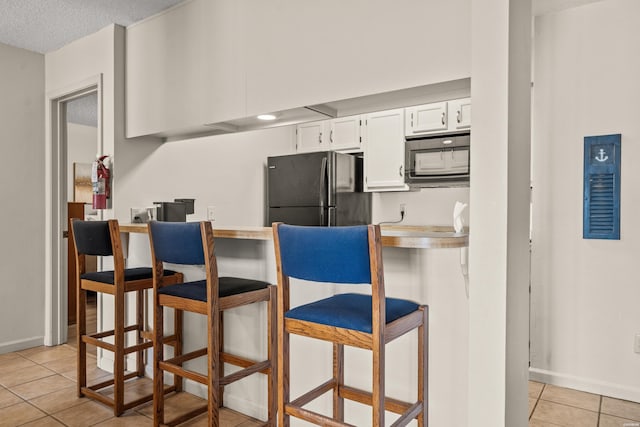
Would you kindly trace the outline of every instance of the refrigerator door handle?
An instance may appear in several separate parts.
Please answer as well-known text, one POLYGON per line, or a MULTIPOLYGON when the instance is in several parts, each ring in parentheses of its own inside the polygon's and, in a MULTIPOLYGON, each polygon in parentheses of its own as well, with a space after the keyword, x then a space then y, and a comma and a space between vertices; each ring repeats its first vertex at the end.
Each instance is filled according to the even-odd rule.
POLYGON ((327 159, 328 158, 324 157, 321 162, 320 179, 320 195, 319 199, 321 208, 325 207, 327 191, 326 187, 327 165, 327 159))
POLYGON ((336 225, 336 221, 335 214, 336 208, 334 207, 329 207, 327 211, 328 211, 328 215, 327 226, 334 226, 336 225))

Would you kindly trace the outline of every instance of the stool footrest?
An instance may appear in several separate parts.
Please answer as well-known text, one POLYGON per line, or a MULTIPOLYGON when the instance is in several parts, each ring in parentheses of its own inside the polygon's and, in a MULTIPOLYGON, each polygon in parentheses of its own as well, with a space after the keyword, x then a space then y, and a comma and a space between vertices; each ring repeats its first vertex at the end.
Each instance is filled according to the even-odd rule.
MULTIPOLYGON (((354 401, 371 406, 372 404, 372 393, 351 387, 347 386, 341 386, 339 389, 339 393, 340 397, 354 401)), ((398 414, 403 414, 413 407, 411 404, 396 399, 385 397, 385 410, 398 414)))
POLYGON ((178 425, 200 414, 207 412, 208 408, 208 405, 204 405, 204 406, 194 409, 168 422, 165 419, 164 425, 171 427, 178 425))
POLYGON ((419 415, 423 411, 423 407, 422 403, 418 402, 413 405, 398 419, 393 423, 391 427, 398 427, 405 426, 419 415))
MULTIPOLYGON (((116 331, 112 329, 112 330, 105 331, 97 333, 84 335, 89 336, 93 338, 102 338, 110 336, 114 336, 115 332, 116 331)), ((133 331, 138 329, 138 325, 134 324, 124 328, 125 333, 133 331)))
POLYGON ((219 383, 222 386, 227 385, 244 378, 255 373, 258 373, 270 367, 270 360, 259 362, 251 366, 235 372, 222 378, 220 378, 219 383))
MULTIPOLYGON (((100 393, 96 391, 107 386, 104 386, 96 388, 98 384, 93 386, 87 387, 82 387, 81 391, 83 394, 111 407, 115 407, 115 400, 100 393)), ((123 411, 136 407, 142 404, 153 400, 153 394, 148 394, 132 401, 124 403, 123 407, 123 411)), ((164 389, 164 395, 175 391, 176 387, 172 385, 164 389)))
MULTIPOLYGON (((223 363, 227 363, 238 367, 247 368, 256 364, 258 362, 243 357, 234 355, 229 353, 222 352, 220 355, 220 359, 223 363)), ((268 367, 259 372, 265 374, 269 374, 269 369, 268 367)))
POLYGON ((353 425, 349 424, 335 420, 331 418, 312 411, 307 410, 299 407, 294 406, 291 404, 286 404, 284 411, 285 413, 312 423, 318 425, 326 426, 331 427, 356 427, 353 425))
POLYGON ((299 397, 290 403, 293 406, 301 407, 307 404, 323 394, 331 390, 335 387, 336 383, 335 379, 331 379, 304 394, 299 397))
MULTIPOLYGON (((111 379, 85 387, 91 390, 96 391, 100 390, 103 388, 114 385, 116 379, 112 378, 111 379)), ((137 372, 134 372, 124 375, 124 381, 134 378, 138 376, 137 372)))
POLYGON ((185 369, 178 365, 176 365, 166 362, 159 362, 159 366, 162 371, 169 372, 175 375, 189 379, 204 384, 208 384, 208 376, 192 371, 185 369))
POLYGON ((128 354, 146 349, 151 348, 153 347, 153 343, 149 341, 138 344, 127 347, 124 348, 124 354, 128 354))

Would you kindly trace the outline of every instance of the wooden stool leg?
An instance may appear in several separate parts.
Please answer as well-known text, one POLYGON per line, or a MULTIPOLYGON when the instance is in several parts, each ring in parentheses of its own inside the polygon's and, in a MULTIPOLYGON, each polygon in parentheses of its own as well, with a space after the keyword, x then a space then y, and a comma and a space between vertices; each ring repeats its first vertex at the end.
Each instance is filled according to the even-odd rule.
MULTIPOLYGON (((142 344, 144 340, 142 336, 142 332, 144 331, 145 316, 144 305, 144 291, 139 289, 136 293, 136 323, 137 327, 136 338, 136 344, 138 345, 142 344)), ((145 349, 136 352, 137 373, 139 377, 144 377, 144 357, 145 349)))
POLYGON ((116 289, 115 300, 115 317, 114 321, 115 325, 114 332, 115 349, 114 354, 114 415, 119 416, 124 411, 124 376, 126 360, 126 356, 124 351, 125 343, 124 325, 125 321, 125 296, 124 289, 122 287, 116 289))
POLYGON ((154 427, 164 424, 164 389, 163 372, 160 368, 160 361, 164 360, 163 352, 164 348, 163 341, 163 307, 158 304, 156 295, 154 295, 154 314, 153 331, 154 335, 153 356, 153 379, 154 383, 153 404, 153 423, 154 427))
POLYGON ((270 286, 270 298, 267 307, 267 357, 270 362, 270 366, 267 379, 268 383, 268 426, 276 427, 277 417, 277 364, 277 301, 277 286, 270 286))
POLYGON ((343 422, 344 420, 344 398, 340 397, 339 393, 339 389, 344 383, 344 345, 335 343, 333 345, 333 376, 335 383, 333 391, 333 419, 343 422))
POLYGON ((428 408, 429 404, 428 399, 428 320, 428 307, 423 307, 423 321, 418 330, 418 401, 422 403, 422 411, 418 418, 418 427, 428 427, 428 408))
POLYGON ((289 403, 289 390, 289 335, 286 331, 283 324, 284 320, 279 318, 278 335, 278 365, 277 369, 278 383, 278 426, 287 427, 290 425, 290 416, 285 414, 284 409, 285 405, 289 403))
MULTIPOLYGON (((174 333, 176 340, 174 344, 174 357, 182 355, 183 349, 183 310, 174 309, 174 333)), ((177 393, 183 391, 183 377, 174 374, 174 385, 177 393)))
POLYGON ((373 362, 372 389, 372 427, 380 427, 384 426, 385 406, 385 345, 383 339, 374 339, 373 350, 372 348, 373 362))
POLYGON ((86 369, 86 344, 83 339, 87 332, 86 329, 86 291, 82 289, 79 283, 76 288, 77 292, 76 313, 76 336, 78 352, 77 353, 77 393, 78 397, 83 397, 82 388, 87 386, 86 369))
MULTIPOLYGON (((219 316, 219 336, 218 341, 220 355, 224 350, 224 311, 220 311, 219 316)), ((223 378, 225 374, 224 363, 220 356, 218 366, 218 378, 223 378)), ((218 390, 218 398, 219 400, 218 407, 224 406, 224 387, 220 386, 218 390)))
POLYGON ((219 314, 216 304, 207 316, 208 326, 208 416, 208 425, 211 427, 219 427, 219 391, 220 383, 218 373, 220 358, 220 348, 218 339, 220 334, 219 325, 219 314))

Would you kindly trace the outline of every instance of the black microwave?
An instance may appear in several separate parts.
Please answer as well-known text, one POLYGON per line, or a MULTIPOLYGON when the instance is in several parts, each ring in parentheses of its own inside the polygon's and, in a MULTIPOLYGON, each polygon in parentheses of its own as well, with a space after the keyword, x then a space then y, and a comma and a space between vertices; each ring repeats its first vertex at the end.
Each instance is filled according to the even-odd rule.
POLYGON ((406 170, 405 181, 410 187, 441 187, 468 186, 470 174, 470 133, 465 133, 406 139, 405 144, 405 166, 406 170))

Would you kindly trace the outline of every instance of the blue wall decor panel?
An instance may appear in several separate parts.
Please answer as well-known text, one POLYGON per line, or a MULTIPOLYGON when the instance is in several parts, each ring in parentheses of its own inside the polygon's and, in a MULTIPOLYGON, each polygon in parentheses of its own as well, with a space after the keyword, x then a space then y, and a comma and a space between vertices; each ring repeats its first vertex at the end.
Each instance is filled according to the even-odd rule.
POLYGON ((583 217, 583 239, 603 239, 620 240, 620 174, 621 152, 621 134, 599 136, 588 136, 584 138, 584 172, 583 217))

